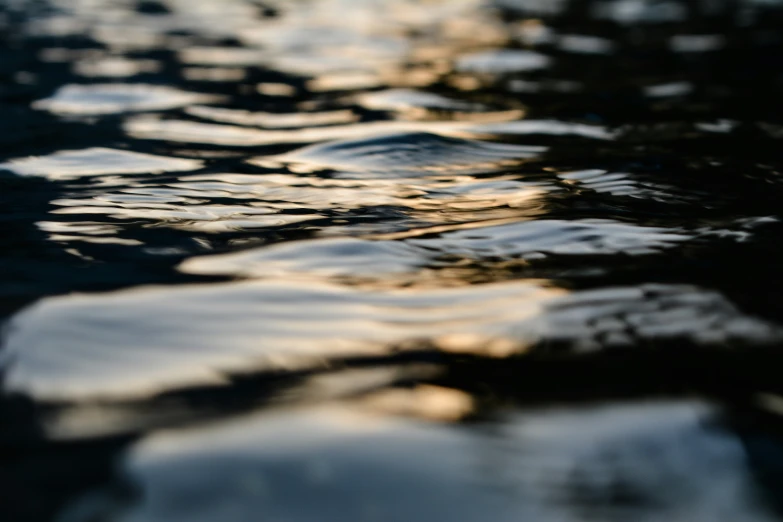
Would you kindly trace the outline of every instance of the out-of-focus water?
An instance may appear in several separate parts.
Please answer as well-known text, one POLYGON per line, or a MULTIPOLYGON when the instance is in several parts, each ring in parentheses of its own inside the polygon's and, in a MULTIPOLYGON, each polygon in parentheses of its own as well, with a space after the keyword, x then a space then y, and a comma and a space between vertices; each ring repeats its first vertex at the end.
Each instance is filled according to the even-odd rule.
POLYGON ((783 3, 771 0, 6 0, 0 3, 0 261, 0 520, 12 522, 477 521, 773 521, 783 518, 783 380, 781 202, 783 198, 783 3))

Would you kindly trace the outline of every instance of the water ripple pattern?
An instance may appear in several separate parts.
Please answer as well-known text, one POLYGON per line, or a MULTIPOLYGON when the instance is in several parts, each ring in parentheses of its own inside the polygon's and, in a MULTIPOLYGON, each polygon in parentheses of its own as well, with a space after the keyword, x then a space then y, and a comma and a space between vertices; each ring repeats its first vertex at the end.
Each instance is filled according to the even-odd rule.
POLYGON ((10 0, 0 3, 0 413, 0 520, 19 522, 243 522, 251 518, 298 521, 484 520, 693 522, 781 520, 783 317, 781 267, 783 1, 777 0, 92 0, 10 0))

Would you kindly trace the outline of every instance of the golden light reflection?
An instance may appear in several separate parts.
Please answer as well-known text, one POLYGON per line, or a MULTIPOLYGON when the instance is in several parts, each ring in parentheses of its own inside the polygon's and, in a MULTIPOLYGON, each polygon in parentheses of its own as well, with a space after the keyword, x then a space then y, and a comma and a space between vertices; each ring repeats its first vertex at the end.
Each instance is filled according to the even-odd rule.
POLYGON ((369 89, 382 86, 384 83, 383 79, 373 72, 340 72, 338 73, 332 73, 322 74, 313 79, 309 80, 306 85, 309 90, 313 92, 346 91, 353 90, 369 89))
POLYGON ((179 58, 183 63, 191 65, 222 67, 231 66, 252 66, 261 64, 269 57, 268 53, 261 50, 238 47, 194 46, 190 46, 179 51, 179 58))
POLYGON ((371 394, 361 399, 360 404, 374 412, 420 418, 434 421, 455 422, 468 416, 474 411, 475 407, 473 398, 465 392, 459 390, 430 385, 420 385, 410 388, 393 388, 371 394))
POLYGON ((134 76, 143 73, 153 73, 158 72, 161 68, 161 63, 155 60, 143 59, 130 59, 119 56, 104 56, 106 57, 86 58, 74 62, 72 66, 74 73, 82 76, 99 78, 103 77, 110 78, 122 78, 134 76))
MULTIPOLYGON (((448 334, 440 336, 434 340, 434 344, 442 351, 451 353, 477 355, 495 358, 503 358, 524 353, 528 347, 518 339, 486 336, 470 333, 458 333, 456 334, 448 334)), ((538 339, 530 338, 531 343, 538 339)))
POLYGON ((256 89, 259 94, 270 96, 290 97, 296 95, 296 88, 288 84, 280 83, 264 82, 256 84, 256 89))
MULTIPOLYGON (((508 219, 512 221, 527 219, 546 211, 545 198, 548 188, 540 183, 520 181, 513 175, 497 176, 489 181, 467 175, 452 174, 394 178, 340 179, 303 176, 292 174, 267 174, 261 177, 247 174, 217 173, 213 174, 192 174, 161 186, 145 180, 118 190, 111 182, 103 188, 95 187, 91 195, 59 199, 52 202, 55 207, 50 213, 60 219, 69 216, 105 216, 122 220, 143 219, 173 228, 211 233, 290 225, 320 218, 328 211, 345 211, 386 205, 400 207, 416 226, 407 232, 407 237, 446 230, 476 222, 486 225, 508 219), (437 225, 450 225, 441 230, 437 225)), ((85 241, 91 241, 95 234, 92 221, 82 221, 57 221, 57 233, 76 239, 83 235, 85 241)), ((324 232, 327 236, 351 230, 335 226, 324 232)), ((122 231, 122 225, 106 224, 102 231, 122 231)), ((363 233, 380 232, 371 228, 363 233)))
POLYGON ((444 371, 442 367, 432 364, 407 364, 403 365, 386 365, 363 368, 346 368, 335 371, 326 371, 306 378, 305 382, 281 393, 278 398, 281 402, 312 401, 324 402, 336 399, 356 399, 360 401, 369 394, 374 394, 398 383, 431 379, 440 375, 444 371))
MULTIPOLYGON (((147 398, 167 390, 225 383, 232 374, 305 370, 324 367, 326 361, 358 357, 382 357, 421 348, 422 344, 445 335, 460 336, 460 350, 467 351, 471 339, 476 353, 483 354, 487 338, 514 338, 522 349, 543 333, 539 322, 546 305, 564 292, 529 282, 500 283, 453 288, 377 290, 347 287, 330 282, 282 278, 228 284, 141 288, 107 294, 62 296, 43 300, 15 317, 5 341, 3 363, 6 390, 26 393, 42 401, 81 401, 103 398, 135 400, 147 398), (145 324, 143 336, 135 327, 145 324)), ((437 409, 445 402, 437 398, 429 408, 437 409)))
POLYGON ((186 108, 185 112, 194 116, 220 123, 228 123, 237 125, 252 126, 274 129, 282 129, 302 127, 314 127, 349 123, 359 120, 358 116, 352 109, 344 109, 328 111, 284 113, 257 112, 235 109, 228 109, 216 107, 196 105, 186 108))
POLYGON ((182 70, 182 74, 185 79, 192 81, 215 82, 238 82, 243 80, 246 75, 245 69, 239 68, 209 67, 189 67, 182 70))

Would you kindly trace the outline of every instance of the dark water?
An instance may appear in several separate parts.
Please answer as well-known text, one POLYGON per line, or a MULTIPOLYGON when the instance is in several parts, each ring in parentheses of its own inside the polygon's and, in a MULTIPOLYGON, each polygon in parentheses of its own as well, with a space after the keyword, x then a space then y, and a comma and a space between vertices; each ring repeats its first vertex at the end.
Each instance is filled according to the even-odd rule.
POLYGON ((0 520, 9 522, 472 521, 771 521, 783 519, 783 341, 781 205, 783 198, 783 4, 775 0, 183 0, 4 0, 0 5, 0 305, 4 325, 0 355, 0 520))

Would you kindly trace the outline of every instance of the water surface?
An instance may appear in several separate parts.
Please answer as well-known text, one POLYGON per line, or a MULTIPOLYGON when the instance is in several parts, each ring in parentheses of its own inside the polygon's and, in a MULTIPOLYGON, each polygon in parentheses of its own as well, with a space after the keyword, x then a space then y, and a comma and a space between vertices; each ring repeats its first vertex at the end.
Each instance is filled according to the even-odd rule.
POLYGON ((0 299, 3 331, 0 343, 0 520, 73 522, 398 521, 771 521, 780 519, 783 312, 780 303, 782 160, 783 4, 773 0, 557 0, 43 0, 0 3, 0 184, 0 299))

